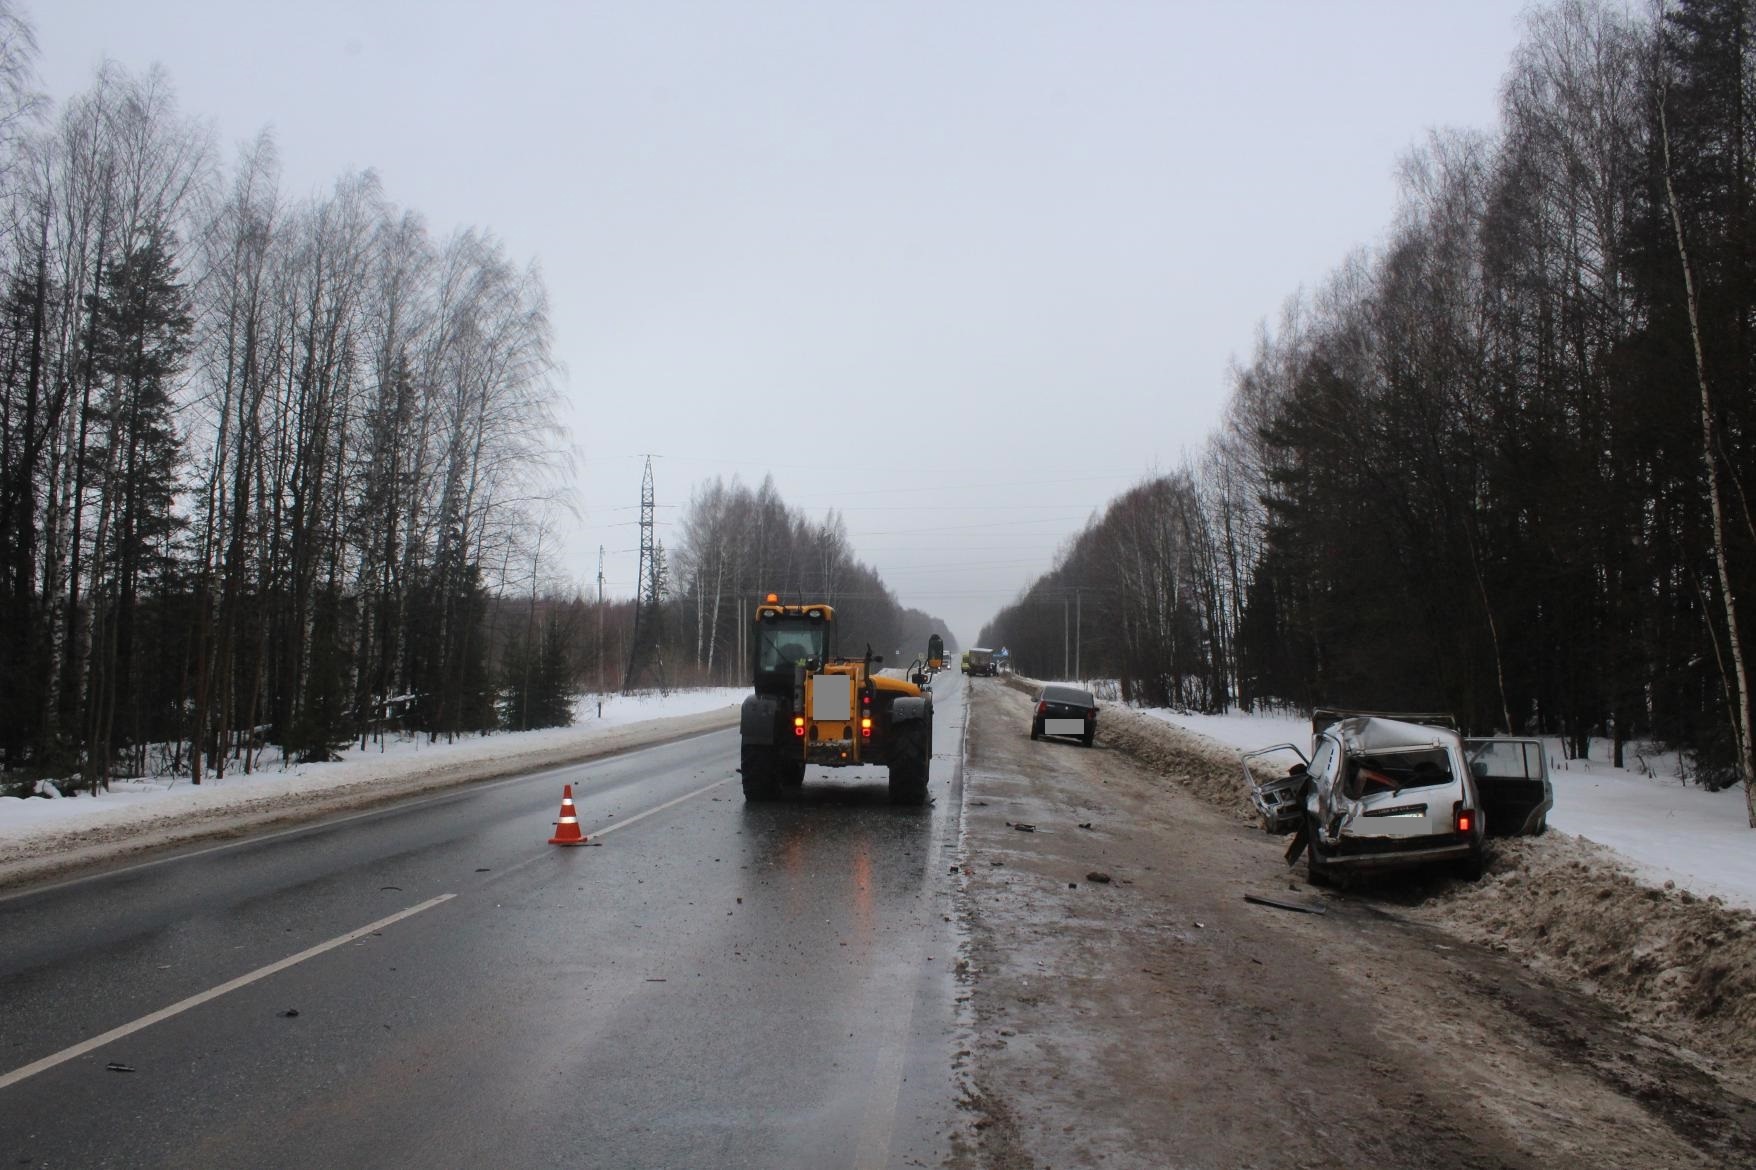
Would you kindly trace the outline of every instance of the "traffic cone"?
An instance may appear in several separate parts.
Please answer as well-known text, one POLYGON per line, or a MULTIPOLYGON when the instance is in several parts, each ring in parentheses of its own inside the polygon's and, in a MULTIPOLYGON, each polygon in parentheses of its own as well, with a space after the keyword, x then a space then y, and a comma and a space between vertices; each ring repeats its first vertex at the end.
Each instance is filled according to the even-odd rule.
POLYGON ((584 845, 589 843, 589 838, 583 835, 580 829, 571 792, 571 784, 565 785, 559 817, 554 835, 547 842, 554 845, 584 845))

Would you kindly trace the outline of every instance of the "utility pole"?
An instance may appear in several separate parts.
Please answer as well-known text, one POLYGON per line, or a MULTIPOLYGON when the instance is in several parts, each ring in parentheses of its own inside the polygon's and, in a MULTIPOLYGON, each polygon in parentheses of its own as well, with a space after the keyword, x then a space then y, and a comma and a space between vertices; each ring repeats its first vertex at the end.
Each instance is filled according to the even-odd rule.
POLYGON ((602 699, 605 687, 604 602, 604 546, 599 544, 598 559, 597 586, 598 590, 597 605, 597 690, 598 716, 602 717, 602 699))
POLYGON ((1069 646, 1070 646, 1068 616, 1069 612, 1068 599, 1064 592, 1063 597, 1064 652, 1063 678, 1069 678, 1070 663, 1069 646))
POLYGON ((1083 679, 1080 652, 1080 646, 1082 629, 1081 616, 1081 607, 1082 595, 1079 587, 1075 586, 1074 650, 1074 667, 1076 679, 1083 679))

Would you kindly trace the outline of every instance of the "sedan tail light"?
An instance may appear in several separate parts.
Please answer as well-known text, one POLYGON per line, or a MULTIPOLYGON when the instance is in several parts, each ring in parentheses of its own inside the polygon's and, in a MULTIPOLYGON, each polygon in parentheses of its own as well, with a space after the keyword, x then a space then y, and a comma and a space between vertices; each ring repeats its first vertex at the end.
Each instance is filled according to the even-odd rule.
POLYGON ((1046 714, 1048 705, 1046 701, 1039 701, 1036 708, 1036 714, 1040 716, 1046 714))

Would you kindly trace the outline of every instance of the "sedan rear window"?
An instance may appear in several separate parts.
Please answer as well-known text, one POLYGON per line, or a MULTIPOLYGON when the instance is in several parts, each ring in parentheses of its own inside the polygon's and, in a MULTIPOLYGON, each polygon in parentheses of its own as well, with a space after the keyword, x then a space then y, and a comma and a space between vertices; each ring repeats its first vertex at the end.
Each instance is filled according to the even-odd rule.
POLYGON ((1042 701, 1086 707, 1095 707, 1096 703, 1092 693, 1073 687, 1052 685, 1045 687, 1040 697, 1042 701))

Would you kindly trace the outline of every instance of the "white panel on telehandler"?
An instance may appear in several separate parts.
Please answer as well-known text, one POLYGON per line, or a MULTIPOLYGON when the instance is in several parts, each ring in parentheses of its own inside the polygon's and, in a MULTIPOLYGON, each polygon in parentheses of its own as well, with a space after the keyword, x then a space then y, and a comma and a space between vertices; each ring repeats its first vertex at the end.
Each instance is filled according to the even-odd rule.
POLYGON ((851 676, 839 674, 818 674, 812 680, 811 717, 816 720, 847 720, 852 718, 853 681, 851 676))

